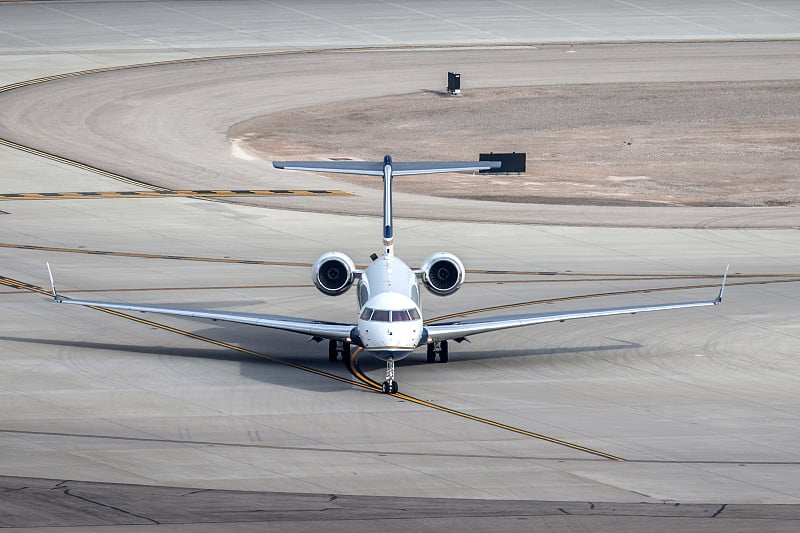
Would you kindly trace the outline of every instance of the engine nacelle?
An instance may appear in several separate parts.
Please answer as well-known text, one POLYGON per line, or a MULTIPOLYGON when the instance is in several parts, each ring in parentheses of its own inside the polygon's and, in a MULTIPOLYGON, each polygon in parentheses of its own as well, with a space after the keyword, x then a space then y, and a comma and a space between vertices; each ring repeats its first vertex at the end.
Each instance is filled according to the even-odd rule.
POLYGON ((464 281, 465 274, 465 270, 463 265, 459 258, 452 254, 445 252, 439 252, 428 257, 421 267, 422 279, 427 289, 434 294, 441 296, 449 295, 458 290, 464 281))
POLYGON ((340 295, 347 291, 351 286, 355 278, 355 263, 345 254, 336 251, 323 254, 315 262, 312 269, 312 278, 315 285, 320 291, 328 295, 340 295))

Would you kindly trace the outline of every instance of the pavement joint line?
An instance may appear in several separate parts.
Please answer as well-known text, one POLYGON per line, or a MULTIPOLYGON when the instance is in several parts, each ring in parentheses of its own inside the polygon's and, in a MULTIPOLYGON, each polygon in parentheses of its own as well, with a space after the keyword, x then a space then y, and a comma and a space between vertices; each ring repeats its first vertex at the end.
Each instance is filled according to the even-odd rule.
MULTIPOLYGON (((236 442, 206 441, 113 435, 38 431, 2 428, 0 433, 39 436, 48 436, 84 439, 97 439, 174 444, 204 445, 208 446, 252 448, 292 451, 301 451, 400 456, 415 456, 466 459, 486 459, 532 461, 583 462, 603 462, 602 458, 588 457, 575 457, 508 455, 431 452, 341 448, 328 448, 316 446, 299 446, 275 445, 253 442, 236 442)), ((718 464, 782 466, 800 465, 800 461, 770 461, 698 459, 694 460, 644 459, 628 459, 624 462, 647 464, 685 464, 714 465, 718 464)))
MULTIPOLYGON (((634 273, 620 274, 612 273, 529 271, 467 269, 465 273, 484 275, 519 275, 548 276, 543 282, 564 281, 608 281, 600 278, 609 278, 609 280, 624 281, 636 280, 640 281, 661 280, 673 280, 719 278, 719 274, 663 274, 659 273, 639 274, 634 273), (552 276, 577 277, 585 277, 590 278, 585 280, 553 280, 552 276)), ((310 267, 312 263, 299 262, 238 259, 228 257, 220 258, 196 256, 189 256, 103 250, 89 250, 81 248, 72 248, 6 243, 0 242, 0 248, 23 249, 25 250, 112 256, 194 261, 203 262, 238 263, 264 265, 310 267)), ((732 273, 728 275, 728 279, 745 278, 760 278, 777 279, 800 278, 800 272, 796 273, 732 273)), ((358 268, 366 268, 366 265, 357 265, 358 268)))
POLYGON ((186 197, 266 197, 289 196, 354 196, 346 191, 332 189, 324 190, 298 189, 271 189, 269 190, 161 190, 127 191, 70 192, 48 193, 10 193, 0 194, 0 201, 31 200, 59 200, 92 199, 141 198, 186 197))

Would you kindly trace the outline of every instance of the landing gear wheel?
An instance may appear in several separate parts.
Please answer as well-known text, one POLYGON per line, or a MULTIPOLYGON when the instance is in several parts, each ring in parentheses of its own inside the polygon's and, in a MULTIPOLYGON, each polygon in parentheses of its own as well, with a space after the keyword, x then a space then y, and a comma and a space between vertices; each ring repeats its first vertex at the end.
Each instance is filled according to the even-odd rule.
POLYGON ((427 359, 428 363, 434 363, 438 356, 438 358, 441 363, 447 363, 449 359, 448 341, 441 341, 439 342, 432 342, 427 345, 427 359))
POLYGON ((333 340, 330 340, 329 343, 328 354, 330 362, 336 362, 341 355, 342 360, 347 361, 347 357, 349 357, 350 353, 351 346, 349 342, 333 340))
POLYGON ((434 347, 435 347, 435 343, 431 343, 427 344, 427 362, 430 363, 435 363, 436 359, 436 353, 434 347))
POLYGON ((343 341, 340 354, 343 361, 347 362, 350 356, 351 348, 351 343, 343 341))
POLYGON ((334 340, 330 340, 329 343, 328 352, 329 362, 337 362, 339 354, 338 346, 338 342, 334 340))
POLYGON ((382 384, 382 394, 394 394, 398 392, 398 385, 396 381, 390 381, 392 382, 384 381, 382 384))

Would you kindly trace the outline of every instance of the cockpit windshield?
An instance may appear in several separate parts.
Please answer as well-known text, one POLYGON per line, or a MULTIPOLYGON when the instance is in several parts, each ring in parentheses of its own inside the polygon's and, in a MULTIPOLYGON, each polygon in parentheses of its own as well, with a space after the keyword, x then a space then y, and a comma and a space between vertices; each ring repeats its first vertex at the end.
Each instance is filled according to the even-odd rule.
POLYGON ((368 308, 365 307, 360 317, 363 320, 367 320, 383 322, 400 322, 420 319, 420 315, 417 309, 415 308, 400 310, 384 310, 368 308))

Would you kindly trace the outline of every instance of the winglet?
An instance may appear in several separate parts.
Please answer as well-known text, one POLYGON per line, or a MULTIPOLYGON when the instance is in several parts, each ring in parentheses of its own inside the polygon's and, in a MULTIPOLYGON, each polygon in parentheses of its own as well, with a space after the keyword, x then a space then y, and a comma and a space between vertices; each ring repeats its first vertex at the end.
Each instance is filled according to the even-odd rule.
POLYGON ((49 275, 53 297, 56 302, 61 303, 62 299, 58 293, 55 286, 54 279, 51 268, 49 262, 46 263, 49 275))
POLYGON ((717 297, 714 301, 714 304, 717 305, 721 303, 722 301, 723 296, 725 288, 727 277, 730 265, 728 264, 726 267, 719 293, 717 297))

